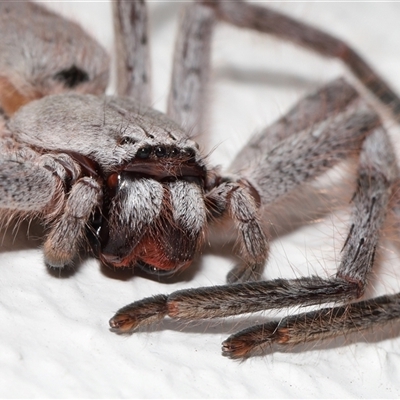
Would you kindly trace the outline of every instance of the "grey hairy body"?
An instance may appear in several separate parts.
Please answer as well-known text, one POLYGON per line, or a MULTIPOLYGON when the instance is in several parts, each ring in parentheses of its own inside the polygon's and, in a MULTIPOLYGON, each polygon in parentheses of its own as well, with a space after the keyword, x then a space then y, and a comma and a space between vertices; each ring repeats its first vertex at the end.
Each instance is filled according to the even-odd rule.
MULTIPOLYGON (((43 246, 45 262, 52 268, 62 268, 76 263, 81 251, 86 251, 111 267, 139 268, 157 276, 168 276, 189 267, 204 245, 209 227, 227 218, 235 224, 240 261, 227 276, 227 285, 181 291, 168 295, 145 299, 122 308, 109 322, 116 332, 128 332, 168 316, 179 319, 219 318, 273 308, 354 301, 363 295, 387 212, 396 211, 397 203, 393 200, 398 178, 398 166, 389 138, 375 109, 345 80, 337 79, 300 101, 281 119, 255 136, 239 153, 225 173, 210 165, 193 138, 203 131, 206 89, 209 75, 212 33, 218 20, 292 40, 325 56, 342 59, 356 76, 389 111, 399 121, 400 100, 387 84, 346 44, 322 32, 267 9, 242 2, 232 3, 197 1, 187 7, 182 17, 175 53, 172 81, 166 115, 150 108, 150 83, 146 9, 142 2, 115 2, 119 80, 117 96, 103 96, 108 75, 108 56, 102 48, 80 29, 66 29, 71 23, 33 4, 1 3, 4 35, 10 38, 1 44, 0 104, 3 112, 0 199, 3 218, 39 218, 48 230, 43 246), (270 234, 263 225, 270 207, 347 158, 358 158, 357 184, 352 202, 352 221, 337 274, 329 279, 315 277, 259 282, 268 259, 270 234), (14 16, 25 13, 37 21, 33 31, 14 16), (57 41, 46 35, 46 26, 58 26, 57 41), (282 25, 292 28, 282 32, 282 25)), ((261 354, 273 343, 290 344, 334 336, 397 318, 397 295, 322 311, 327 317, 312 313, 253 327, 230 337, 223 343, 223 354, 235 358, 261 354)))

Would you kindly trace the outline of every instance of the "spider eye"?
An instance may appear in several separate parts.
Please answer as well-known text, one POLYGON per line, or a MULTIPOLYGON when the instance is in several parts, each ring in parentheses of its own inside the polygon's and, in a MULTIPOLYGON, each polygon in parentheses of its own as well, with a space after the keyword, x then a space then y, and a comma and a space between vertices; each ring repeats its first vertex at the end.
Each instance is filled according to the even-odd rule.
POLYGON ((161 146, 157 146, 155 149, 155 155, 158 157, 165 157, 167 155, 167 151, 165 147, 161 146))
POLYGON ((170 157, 177 157, 180 153, 180 152, 177 148, 173 147, 170 151, 170 157))
POLYGON ((150 146, 146 146, 141 148, 137 151, 136 156, 139 158, 143 158, 141 159, 147 158, 149 157, 152 151, 152 147, 150 146))
POLYGON ((74 65, 68 69, 61 70, 61 71, 54 75, 54 79, 59 81, 65 84, 65 86, 69 88, 73 88, 84 82, 86 82, 89 80, 89 76, 87 72, 74 65))
POLYGON ((195 150, 191 148, 186 148, 182 150, 182 155, 185 159, 185 161, 190 162, 195 162, 195 150))

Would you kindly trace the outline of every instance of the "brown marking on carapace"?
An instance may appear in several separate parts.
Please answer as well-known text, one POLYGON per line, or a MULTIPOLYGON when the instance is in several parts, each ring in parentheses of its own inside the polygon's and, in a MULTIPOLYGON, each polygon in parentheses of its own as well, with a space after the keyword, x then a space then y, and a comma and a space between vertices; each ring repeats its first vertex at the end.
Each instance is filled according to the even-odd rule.
POLYGON ((32 101, 41 97, 43 97, 37 93, 33 93, 29 95, 25 95, 20 92, 8 79, 4 77, 0 77, 0 106, 8 116, 12 116, 21 107, 32 101))

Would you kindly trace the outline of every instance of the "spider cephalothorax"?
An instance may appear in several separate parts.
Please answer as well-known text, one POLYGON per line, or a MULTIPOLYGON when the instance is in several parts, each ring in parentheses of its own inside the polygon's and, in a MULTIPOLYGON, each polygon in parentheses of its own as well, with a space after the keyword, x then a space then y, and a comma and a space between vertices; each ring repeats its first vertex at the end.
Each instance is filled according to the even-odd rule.
MULTIPOLYGON (((203 197, 208 185, 207 178, 207 169, 195 142, 186 137, 184 132, 165 115, 131 101, 113 97, 97 97, 89 95, 68 94, 49 96, 31 103, 15 114, 7 124, 15 140, 29 145, 38 155, 50 156, 64 170, 61 176, 67 193, 84 177, 95 190, 91 214, 87 221, 90 230, 95 232, 92 245, 101 260, 113 266, 131 266, 138 265, 152 272, 158 271, 173 272, 189 265, 200 248, 202 235, 206 222, 206 209, 203 197), (68 135, 71 131, 77 133, 73 141, 68 135), (42 114, 45 118, 34 118, 42 114)), ((55 260, 52 255, 47 261, 53 267, 68 263, 67 259, 55 260)), ((75 255, 71 254, 71 262, 75 255)))

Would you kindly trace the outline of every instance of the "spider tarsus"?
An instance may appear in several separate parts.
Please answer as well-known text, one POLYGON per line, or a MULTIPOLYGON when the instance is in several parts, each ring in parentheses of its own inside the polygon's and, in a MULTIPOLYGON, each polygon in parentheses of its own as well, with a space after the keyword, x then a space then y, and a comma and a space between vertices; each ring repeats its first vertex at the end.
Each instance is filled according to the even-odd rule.
POLYGON ((136 327, 137 325, 137 321, 130 316, 126 314, 117 314, 112 318, 110 319, 109 323, 110 327, 114 332, 119 333, 124 333, 133 331, 136 327))
POLYGON ((71 254, 61 251, 55 251, 53 244, 46 241, 43 248, 45 263, 47 267, 54 270, 61 269, 68 266, 72 264, 71 254))
POLYGON ((234 359, 245 359, 254 356, 260 356, 265 355, 268 350, 270 350, 272 345, 288 345, 291 341, 291 332, 285 324, 281 325, 278 321, 270 321, 272 322, 251 327, 232 335, 222 343, 222 355, 234 359))
POLYGON ((238 340, 230 340, 228 339, 222 343, 222 355, 231 359, 245 359, 249 357, 249 354, 251 350, 251 346, 249 346, 249 344, 244 341, 238 340))
POLYGON ((279 331, 275 330, 262 331, 261 334, 252 327, 248 329, 231 336, 222 343, 222 355, 232 359, 246 359, 252 356, 263 355, 271 346, 275 342, 279 342, 279 331))
POLYGON ((134 332, 137 328, 154 323, 164 318, 168 314, 167 301, 167 295, 159 295, 157 296, 151 297, 132 303, 122 308, 110 319, 109 324, 113 332, 120 333, 125 333, 134 332))

